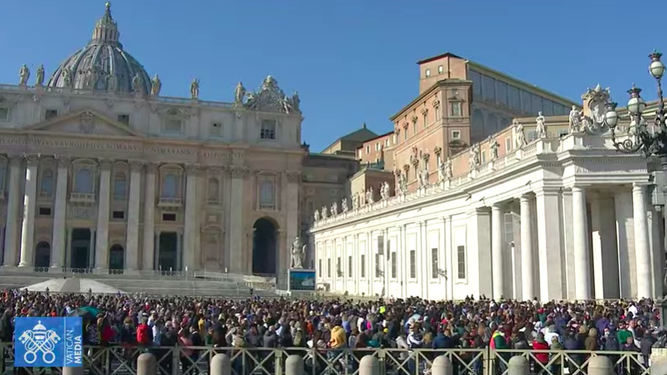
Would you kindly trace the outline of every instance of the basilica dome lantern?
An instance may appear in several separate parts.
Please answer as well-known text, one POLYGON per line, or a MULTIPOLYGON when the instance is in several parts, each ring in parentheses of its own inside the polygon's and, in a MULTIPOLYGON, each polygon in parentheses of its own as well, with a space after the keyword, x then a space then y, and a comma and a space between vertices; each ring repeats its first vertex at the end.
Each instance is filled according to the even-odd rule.
POLYGON ((150 80, 149 76, 141 64, 125 50, 119 40, 120 34, 116 23, 111 14, 111 3, 106 3, 105 13, 96 23, 93 31, 92 38, 86 46, 79 50, 63 61, 50 78, 47 86, 51 88, 68 88, 78 90, 90 90, 105 91, 117 93, 133 93, 148 94, 150 90, 150 80))

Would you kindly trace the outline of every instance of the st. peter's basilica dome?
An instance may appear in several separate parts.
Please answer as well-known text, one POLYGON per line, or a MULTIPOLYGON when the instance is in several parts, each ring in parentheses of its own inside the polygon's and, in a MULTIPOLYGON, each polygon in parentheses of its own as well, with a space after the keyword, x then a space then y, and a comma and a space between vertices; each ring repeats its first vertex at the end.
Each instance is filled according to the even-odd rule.
POLYGON ((124 50, 119 40, 119 32, 116 23, 111 16, 110 3, 107 3, 105 13, 96 23, 91 40, 88 45, 76 52, 65 60, 52 75, 48 83, 48 87, 59 88, 68 88, 90 90, 100 90, 121 93, 130 93, 137 92, 146 94, 150 92, 150 80, 149 76, 143 67, 137 60, 124 50))

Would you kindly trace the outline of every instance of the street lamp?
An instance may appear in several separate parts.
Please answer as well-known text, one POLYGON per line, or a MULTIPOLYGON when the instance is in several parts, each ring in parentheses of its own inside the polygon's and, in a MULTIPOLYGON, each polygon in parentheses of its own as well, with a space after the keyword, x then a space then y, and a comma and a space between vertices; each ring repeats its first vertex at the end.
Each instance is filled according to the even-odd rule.
MULTIPOLYGON (((608 103, 604 119, 611 132, 611 136, 614 147, 619 151, 625 153, 632 153, 641 152, 646 157, 656 157, 660 159, 663 171, 667 172, 667 114, 664 103, 661 81, 666 69, 665 65, 661 61, 662 53, 655 51, 649 55, 651 61, 647 71, 655 78, 657 85, 658 103, 654 121, 654 125, 650 132, 642 118, 643 112, 646 107, 646 103, 640 94, 642 90, 634 85, 628 92, 630 96, 627 107, 630 117, 635 126, 634 139, 629 137, 620 142, 616 140, 616 128, 619 118, 616 108, 617 103, 608 103)), ((667 330, 667 296, 656 298, 655 305, 660 309, 660 324, 662 330, 667 330)), ((667 277, 663 274, 663 286, 667 288, 667 277)))
POLYGON ((667 118, 663 98, 661 80, 665 72, 665 66, 661 61, 661 53, 655 51, 649 55, 651 62, 648 69, 650 74, 656 79, 657 85, 657 91, 659 99, 654 122, 654 126, 650 131, 642 120, 643 113, 646 107, 646 103, 641 96, 642 90, 633 84, 632 88, 628 91, 630 98, 627 104, 627 109, 633 122, 636 126, 634 139, 628 138, 622 141, 617 141, 616 134, 619 117, 616 111, 616 103, 608 103, 605 115, 605 122, 611 131, 612 141, 614 146, 618 151, 626 153, 634 153, 639 152, 643 153, 646 157, 655 156, 660 158, 663 165, 663 169, 667 169, 667 118))

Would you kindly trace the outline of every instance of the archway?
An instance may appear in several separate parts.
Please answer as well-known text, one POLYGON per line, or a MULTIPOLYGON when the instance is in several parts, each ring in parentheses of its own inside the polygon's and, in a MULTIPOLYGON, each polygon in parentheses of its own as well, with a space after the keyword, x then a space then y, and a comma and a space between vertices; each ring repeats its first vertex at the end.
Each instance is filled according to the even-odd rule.
POLYGON ((75 228, 72 230, 71 251, 71 268, 79 270, 83 269, 87 269, 90 267, 91 243, 91 232, 89 228, 75 228))
POLYGON ((34 264, 35 268, 45 268, 50 266, 51 248, 50 244, 46 241, 42 241, 37 244, 35 251, 35 255, 34 264))
POLYGON ((254 224, 252 259, 252 273, 260 275, 276 275, 277 271, 276 266, 276 262, 278 249, 277 236, 277 226, 271 219, 265 218, 259 218, 254 224))
POLYGON ((109 270, 124 270, 124 247, 118 244, 114 244, 109 251, 109 270))

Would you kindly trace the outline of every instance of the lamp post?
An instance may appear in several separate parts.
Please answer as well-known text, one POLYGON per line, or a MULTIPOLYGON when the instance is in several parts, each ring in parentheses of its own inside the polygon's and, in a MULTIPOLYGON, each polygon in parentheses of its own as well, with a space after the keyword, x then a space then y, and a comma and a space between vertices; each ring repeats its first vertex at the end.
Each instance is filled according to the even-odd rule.
MULTIPOLYGON (((611 131, 613 145, 619 151, 625 153, 635 153, 640 152, 646 157, 656 157, 660 159, 662 170, 667 174, 667 112, 665 108, 661 81, 666 69, 661 61, 662 53, 655 51, 649 55, 651 61, 648 70, 657 82, 658 103, 654 121, 654 126, 649 130, 642 116, 647 104, 640 95, 642 90, 634 85, 628 92, 630 96, 627 107, 630 117, 635 126, 634 139, 630 137, 622 141, 616 141, 616 128, 619 118, 616 108, 617 103, 609 103, 606 108, 605 121, 611 131)), ((660 310, 660 324, 662 330, 667 330, 667 300, 664 296, 656 299, 656 305, 660 310)), ((667 286, 663 269, 663 288, 667 286)))

